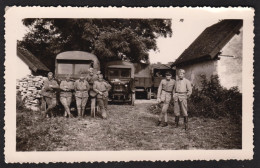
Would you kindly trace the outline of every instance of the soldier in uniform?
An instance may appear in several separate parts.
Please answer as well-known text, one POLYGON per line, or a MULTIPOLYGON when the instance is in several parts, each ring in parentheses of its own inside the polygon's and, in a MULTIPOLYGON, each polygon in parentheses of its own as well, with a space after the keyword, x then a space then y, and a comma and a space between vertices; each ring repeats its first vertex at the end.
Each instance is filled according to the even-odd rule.
POLYGON ((89 73, 87 77, 86 78, 86 79, 90 86, 90 89, 94 88, 93 87, 94 82, 97 80, 98 80, 98 75, 94 74, 94 72, 93 68, 89 68, 89 73))
POLYGON ((44 113, 43 112, 44 118, 45 118, 49 113, 51 117, 54 114, 50 113, 53 108, 57 105, 57 101, 56 92, 58 88, 59 90, 59 86, 57 82, 53 77, 53 73, 51 72, 48 73, 48 77, 45 81, 44 79, 44 84, 42 90, 42 94, 45 102, 47 103, 48 107, 44 113))
POLYGON ((171 73, 167 72, 166 75, 166 79, 162 79, 159 86, 157 96, 157 102, 161 105, 162 103, 162 110, 159 116, 159 119, 157 123, 157 126, 161 126, 160 125, 163 127, 168 126, 167 109, 168 111, 169 104, 171 100, 173 90, 175 83, 175 81, 172 77, 171 73), (164 122, 162 122, 162 118, 164 117, 164 122))
POLYGON ((178 78, 176 82, 175 86, 173 90, 174 109, 176 127, 178 127, 179 123, 179 121, 180 111, 181 111, 184 117, 184 120, 185 130, 188 129, 188 123, 187 104, 187 98, 192 94, 192 90, 191 83, 188 79, 184 78, 185 72, 185 70, 181 69, 178 72, 178 78))
POLYGON ((72 81, 70 79, 70 75, 67 75, 65 80, 61 81, 60 86, 61 91, 60 94, 60 100, 62 104, 64 107, 65 111, 64 116, 67 117, 67 116, 72 117, 72 114, 70 112, 70 108, 72 97, 72 92, 74 89, 74 85, 72 81))
POLYGON ((111 88, 111 85, 106 82, 103 78, 103 75, 101 74, 98 75, 98 80, 94 82, 93 89, 97 94, 97 103, 100 109, 102 114, 102 118, 105 119, 107 118, 107 115, 105 107, 107 105, 108 99, 108 92, 111 88))
POLYGON ((82 117, 84 116, 85 108, 89 95, 88 94, 89 88, 90 88, 88 83, 85 79, 85 78, 84 74, 81 74, 80 77, 80 79, 75 81, 74 85, 75 93, 76 102, 78 113, 78 117, 82 117))

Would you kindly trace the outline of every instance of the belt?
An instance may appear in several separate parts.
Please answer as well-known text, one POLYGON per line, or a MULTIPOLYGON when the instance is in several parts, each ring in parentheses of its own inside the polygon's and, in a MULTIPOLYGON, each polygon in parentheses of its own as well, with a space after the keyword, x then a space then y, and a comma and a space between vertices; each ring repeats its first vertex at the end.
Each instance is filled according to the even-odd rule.
POLYGON ((188 92, 175 92, 181 94, 186 94, 188 92))
POLYGON ((167 91, 163 89, 162 90, 169 93, 172 93, 172 91, 167 91))

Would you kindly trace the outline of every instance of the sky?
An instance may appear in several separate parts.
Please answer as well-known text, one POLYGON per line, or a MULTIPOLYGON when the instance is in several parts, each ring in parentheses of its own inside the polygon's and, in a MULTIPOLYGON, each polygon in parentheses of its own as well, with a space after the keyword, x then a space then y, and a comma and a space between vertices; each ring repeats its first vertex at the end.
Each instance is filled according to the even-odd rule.
POLYGON ((150 59, 151 63, 155 63, 159 62, 163 63, 174 62, 174 60, 178 58, 185 49, 189 47, 189 46, 202 32, 205 28, 210 26, 218 22, 218 20, 211 19, 207 20, 203 20, 191 18, 187 19, 184 19, 182 23, 179 19, 173 19, 172 22, 172 29, 173 33, 171 38, 164 38, 162 37, 158 38, 157 43, 159 50, 158 52, 151 51, 149 55, 150 55, 150 59))

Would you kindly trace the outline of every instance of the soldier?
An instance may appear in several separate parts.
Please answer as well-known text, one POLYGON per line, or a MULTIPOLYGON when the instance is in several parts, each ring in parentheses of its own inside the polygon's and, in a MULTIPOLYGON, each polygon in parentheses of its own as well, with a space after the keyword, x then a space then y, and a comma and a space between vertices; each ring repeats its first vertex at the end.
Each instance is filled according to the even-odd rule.
POLYGON ((93 87, 94 82, 97 80, 98 80, 98 75, 94 74, 94 72, 93 68, 89 68, 89 73, 87 77, 86 78, 86 79, 90 86, 90 89, 94 88, 93 87))
POLYGON ((48 77, 44 82, 44 84, 42 90, 42 94, 44 99, 48 106, 48 107, 44 113, 43 112, 44 118, 45 118, 49 113, 51 117, 54 114, 50 113, 52 109, 56 106, 57 102, 56 97, 56 90, 59 89, 59 86, 56 80, 54 80, 53 75, 53 73, 51 72, 48 73, 48 77))
POLYGON ((103 76, 104 75, 100 74, 98 76, 98 81, 95 81, 93 86, 93 90, 97 93, 97 103, 100 109, 102 114, 102 118, 105 119, 107 118, 106 108, 108 100, 108 92, 111 88, 111 85, 106 82, 103 78, 103 76))
POLYGON ((184 79, 185 71, 186 70, 180 69, 178 72, 178 79, 177 79, 173 92, 174 105, 175 123, 177 128, 179 124, 179 120, 180 112, 181 110, 184 117, 184 121, 185 129, 186 131, 188 128, 188 123, 187 104, 187 99, 192 93, 192 91, 191 82, 185 78, 184 79))
POLYGON ((171 100, 173 89, 175 84, 175 80, 170 78, 172 78, 172 77, 171 73, 167 72, 166 75, 166 79, 162 79, 159 86, 158 91, 157 98, 158 96, 157 101, 160 105, 163 104, 162 106, 162 110, 159 116, 159 119, 157 123, 157 126, 160 126, 164 127, 168 126, 167 109, 168 111, 169 104, 171 100), (162 124, 162 120, 163 116, 165 121, 162 124))
POLYGON ((70 108, 72 97, 72 92, 74 89, 74 85, 72 81, 70 79, 70 75, 67 75, 65 80, 61 81, 60 88, 61 89, 60 96, 60 100, 62 104, 64 107, 65 111, 64 116, 67 117, 67 116, 72 117, 72 114, 70 112, 70 108))
POLYGON ((90 88, 88 83, 85 79, 84 81, 85 77, 84 74, 81 74, 80 77, 80 79, 74 82, 76 83, 74 83, 75 95, 76 101, 78 113, 78 117, 82 117, 84 116, 85 108, 88 98, 89 94, 88 96, 89 87, 90 88))

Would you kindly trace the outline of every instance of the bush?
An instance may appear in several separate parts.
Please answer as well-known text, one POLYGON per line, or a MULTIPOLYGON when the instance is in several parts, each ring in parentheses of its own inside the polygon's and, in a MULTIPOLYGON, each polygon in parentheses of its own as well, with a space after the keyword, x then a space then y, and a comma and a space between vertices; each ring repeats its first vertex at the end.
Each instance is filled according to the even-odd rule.
POLYGON ((230 117, 228 116, 237 117, 241 117, 242 113, 242 95, 239 91, 237 87, 233 87, 229 89, 227 89, 221 86, 220 83, 219 79, 217 75, 213 75, 210 79, 211 80, 207 80, 205 76, 201 76, 202 80, 201 84, 202 84, 201 88, 197 89, 193 89, 193 92, 188 103, 189 113, 192 116, 201 116, 213 118, 224 117, 230 117))

